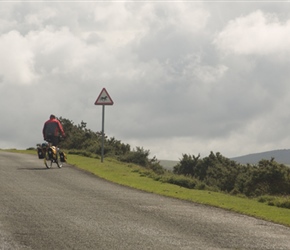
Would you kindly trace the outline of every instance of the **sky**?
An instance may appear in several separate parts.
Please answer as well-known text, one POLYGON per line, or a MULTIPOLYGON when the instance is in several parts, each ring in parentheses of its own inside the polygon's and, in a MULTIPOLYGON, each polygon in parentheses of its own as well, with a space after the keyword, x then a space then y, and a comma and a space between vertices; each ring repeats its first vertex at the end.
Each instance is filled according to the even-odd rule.
POLYGON ((105 134, 132 146, 150 150, 150 157, 169 160, 180 160, 184 154, 208 156, 212 150, 230 158, 253 153, 290 148, 290 2, 283 1, 93 1, 0 1, 0 149, 10 148, 25 149, 43 141, 42 132, 43 125, 51 113, 70 120, 76 125, 84 121, 88 128, 96 132, 102 130, 102 106, 93 105, 104 87, 115 104, 105 106, 105 134))

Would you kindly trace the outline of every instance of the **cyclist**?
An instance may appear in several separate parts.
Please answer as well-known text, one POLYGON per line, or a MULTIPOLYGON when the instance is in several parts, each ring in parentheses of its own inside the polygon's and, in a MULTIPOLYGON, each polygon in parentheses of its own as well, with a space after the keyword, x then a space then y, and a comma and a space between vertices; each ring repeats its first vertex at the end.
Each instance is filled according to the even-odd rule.
POLYGON ((52 143, 52 147, 53 146, 57 147, 59 143, 59 138, 60 134, 64 137, 65 137, 65 133, 61 124, 56 118, 55 115, 51 114, 50 117, 50 119, 45 122, 43 128, 43 136, 44 140, 52 143))

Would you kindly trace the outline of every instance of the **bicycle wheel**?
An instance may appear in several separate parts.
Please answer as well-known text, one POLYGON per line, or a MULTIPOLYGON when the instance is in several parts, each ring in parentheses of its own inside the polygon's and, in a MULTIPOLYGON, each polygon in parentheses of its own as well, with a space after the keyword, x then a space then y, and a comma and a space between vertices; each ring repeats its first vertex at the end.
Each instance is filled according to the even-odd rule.
POLYGON ((57 164, 58 168, 62 168, 62 162, 59 162, 59 160, 57 158, 55 162, 57 164))
POLYGON ((54 164, 55 162, 59 169, 60 168, 62 167, 62 162, 60 162, 59 158, 60 160, 59 152, 57 152, 54 160, 54 164))
POLYGON ((44 157, 44 163, 46 167, 46 168, 50 169, 52 166, 52 160, 49 159, 48 156, 47 152, 45 152, 44 157))
POLYGON ((44 161, 44 163, 46 167, 46 168, 50 169, 52 166, 52 160, 45 159, 47 158, 45 156, 44 161))

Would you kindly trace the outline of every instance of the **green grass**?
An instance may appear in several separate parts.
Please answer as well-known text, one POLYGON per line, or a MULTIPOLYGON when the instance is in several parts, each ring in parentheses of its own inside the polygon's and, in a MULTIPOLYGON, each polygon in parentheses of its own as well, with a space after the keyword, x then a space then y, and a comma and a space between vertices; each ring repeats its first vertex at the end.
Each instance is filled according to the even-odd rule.
MULTIPOLYGON (((172 184, 159 182, 147 177, 145 169, 133 164, 122 163, 110 158, 105 158, 103 163, 98 159, 89 158, 75 155, 68 155, 68 160, 69 164, 73 165, 80 169, 82 169, 102 178, 122 185, 161 195, 189 201, 212 206, 251 216, 284 225, 290 226, 290 209, 277 207, 268 205, 267 202, 262 202, 257 200, 234 196, 217 192, 202 190, 187 189, 172 184)), ((12 152, 28 153, 33 154, 37 157, 35 151, 15 150, 8 150, 12 152)))

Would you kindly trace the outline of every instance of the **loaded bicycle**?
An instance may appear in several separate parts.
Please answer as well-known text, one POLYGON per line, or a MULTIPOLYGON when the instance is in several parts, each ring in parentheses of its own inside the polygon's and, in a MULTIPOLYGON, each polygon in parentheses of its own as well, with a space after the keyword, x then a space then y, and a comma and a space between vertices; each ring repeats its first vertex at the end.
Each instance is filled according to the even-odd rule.
POLYGON ((44 160, 44 164, 49 170, 52 166, 54 162, 56 164, 58 168, 62 168, 64 162, 66 162, 66 156, 64 152, 60 151, 60 150, 58 147, 52 146, 52 144, 50 140, 46 140, 48 141, 41 144, 37 144, 37 151, 39 159, 43 159, 44 160))

